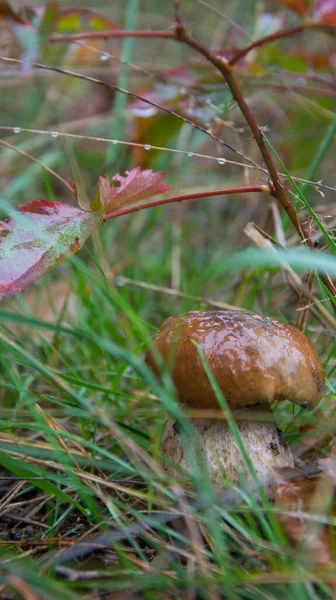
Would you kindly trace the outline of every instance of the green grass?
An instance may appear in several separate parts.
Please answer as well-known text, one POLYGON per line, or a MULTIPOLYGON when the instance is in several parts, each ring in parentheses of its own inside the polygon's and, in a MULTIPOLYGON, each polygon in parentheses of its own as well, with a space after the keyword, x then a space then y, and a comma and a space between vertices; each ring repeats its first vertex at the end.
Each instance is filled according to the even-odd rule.
MULTIPOLYGON (((147 210, 104 224, 86 247, 15 298, 0 301, 0 593, 16 599, 171 598, 247 600, 295 598, 299 600, 322 600, 334 597, 335 561, 333 487, 318 483, 310 506, 300 516, 305 527, 298 544, 293 544, 283 526, 284 514, 291 527, 287 508, 269 501, 250 466, 253 479, 236 486, 225 480, 222 492, 215 491, 203 466, 192 471, 190 483, 167 474, 161 463, 160 440, 168 415, 178 419, 188 444, 189 422, 177 399, 168 372, 158 381, 144 363, 144 351, 162 320, 174 314, 223 302, 294 322, 299 299, 280 270, 285 261, 302 277, 309 267, 336 277, 335 239, 332 227, 335 219, 334 192, 322 187, 324 198, 305 185, 301 189, 292 177, 318 176, 326 186, 334 187, 333 132, 323 112, 335 110, 329 98, 314 96, 314 114, 303 95, 290 95, 262 87, 262 105, 247 75, 242 84, 260 125, 271 124, 266 136, 288 172, 284 184, 298 196, 295 200, 314 235, 328 234, 315 254, 302 250, 282 211, 279 223, 286 235, 287 249, 277 254, 254 248, 242 231, 249 220, 275 235, 267 198, 233 196, 147 210), (317 549, 323 526, 330 543, 328 565, 320 565, 311 547, 317 549), (301 135, 308 143, 300 164, 301 135), (302 121, 294 116, 302 109, 302 121)), ((89 141, 39 135, 3 133, 5 139, 57 171, 64 178, 75 174, 88 199, 93 195, 98 176, 142 165, 164 170, 175 194, 247 183, 246 168, 168 152, 134 154, 134 148, 89 141)), ((126 142, 134 140, 134 124, 124 109, 126 103, 87 83, 51 75, 29 79, 17 71, 2 81, 4 125, 105 137, 112 126, 126 142), (24 90, 29 90, 29 107, 24 102, 24 90)), ((330 440, 334 439, 336 387, 334 312, 325 290, 318 282, 313 292, 331 316, 327 323, 319 312, 310 313, 306 332, 318 348, 327 376, 327 396, 312 414, 287 404, 273 408, 278 423, 304 469, 330 453, 330 440)), ((1 216, 9 215, 8 207, 42 197, 70 202, 67 188, 36 164, 4 147, 3 192, 0 201, 1 216)), ((116 54, 122 45, 115 42, 95 50, 86 63, 72 62, 67 47, 45 49, 45 59, 79 71, 95 67, 101 79, 112 77, 135 92, 149 84, 149 79, 128 68, 121 72, 99 60, 101 50, 116 54)), ((123 47, 122 59, 157 71, 184 62, 191 55, 179 44, 137 40, 123 47)), ((167 28, 171 21, 171 1, 161 5, 147 1, 136 11, 136 2, 96 7, 130 28, 134 17, 138 28, 167 28)), ((169 147, 215 157, 230 156, 204 134, 185 125, 177 131, 168 120, 161 119, 162 136, 169 147)), ((184 17, 195 35, 210 41, 215 31, 219 40, 228 23, 200 4, 185 2, 184 17)), ((224 139, 261 164, 236 108, 221 104, 223 120, 234 123, 224 127, 224 139)), ((253 36, 256 17, 254 1, 242 12, 234 1, 224 10, 253 36)), ((262 60, 272 78, 273 54, 263 49, 262 60)), ((245 453, 235 420, 229 420, 237 443, 245 453)), ((251 170, 249 178, 265 184, 265 175, 251 170)), ((157 145, 161 133, 154 130, 157 145)))

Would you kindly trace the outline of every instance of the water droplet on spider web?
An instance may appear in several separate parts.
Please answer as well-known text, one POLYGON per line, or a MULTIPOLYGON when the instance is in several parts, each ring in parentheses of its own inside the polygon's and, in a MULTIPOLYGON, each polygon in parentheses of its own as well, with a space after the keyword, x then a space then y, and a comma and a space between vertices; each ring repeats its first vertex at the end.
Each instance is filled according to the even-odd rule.
POLYGON ((110 57, 109 53, 105 52, 103 52, 100 56, 100 60, 103 61, 107 61, 110 57))
POLYGON ((188 152, 187 155, 189 157, 193 157, 194 155, 192 152, 188 152))
POLYGON ((13 130, 14 133, 16 134, 21 132, 21 127, 14 127, 13 130))
POLYGON ((151 145, 146 144, 145 146, 144 144, 144 149, 147 151, 151 149, 151 145))
POLYGON ((112 144, 115 145, 119 144, 118 143, 118 140, 112 140, 112 144))
POLYGON ((223 165, 226 163, 226 159, 224 158, 218 158, 218 164, 223 165))
POLYGON ((52 138, 56 138, 59 137, 59 133, 57 132, 52 132, 51 135, 52 138))

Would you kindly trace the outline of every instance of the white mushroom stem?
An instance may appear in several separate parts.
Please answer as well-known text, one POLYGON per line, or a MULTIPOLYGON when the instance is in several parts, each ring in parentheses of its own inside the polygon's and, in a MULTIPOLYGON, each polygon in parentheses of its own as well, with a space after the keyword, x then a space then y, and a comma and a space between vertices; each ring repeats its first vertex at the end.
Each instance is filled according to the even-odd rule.
MULTIPOLYGON (((216 488, 225 485, 225 480, 235 483, 239 483, 239 472, 250 478, 249 470, 235 439, 226 421, 215 419, 194 419, 190 421, 195 434, 195 439, 190 441, 190 448, 199 448, 202 453, 202 458, 207 465, 209 473, 216 488)), ((237 421, 237 426, 243 443, 252 463, 258 479, 266 483, 271 482, 274 477, 274 469, 281 467, 290 467, 294 466, 293 458, 287 444, 283 440, 281 434, 273 422, 245 421, 237 421)), ((183 470, 190 472, 192 468, 184 451, 177 424, 170 418, 163 432, 162 451, 167 458, 164 462, 165 469, 171 473, 176 473, 173 463, 179 465, 183 470)), ((195 452, 191 452, 188 457, 195 456, 195 452)))

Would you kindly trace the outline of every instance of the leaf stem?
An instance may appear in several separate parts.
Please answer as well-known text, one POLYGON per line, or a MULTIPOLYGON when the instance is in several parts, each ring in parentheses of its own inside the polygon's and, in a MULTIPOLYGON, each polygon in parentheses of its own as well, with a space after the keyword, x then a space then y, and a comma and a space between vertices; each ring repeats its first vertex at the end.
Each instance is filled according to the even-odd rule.
POLYGON ((109 213, 104 216, 103 220, 106 221, 110 219, 122 216, 145 209, 172 203, 184 202, 182 201, 232 194, 255 193, 266 193, 270 194, 271 192, 267 185, 258 185, 254 186, 245 186, 229 188, 186 194, 149 202, 119 210, 115 212, 109 213))

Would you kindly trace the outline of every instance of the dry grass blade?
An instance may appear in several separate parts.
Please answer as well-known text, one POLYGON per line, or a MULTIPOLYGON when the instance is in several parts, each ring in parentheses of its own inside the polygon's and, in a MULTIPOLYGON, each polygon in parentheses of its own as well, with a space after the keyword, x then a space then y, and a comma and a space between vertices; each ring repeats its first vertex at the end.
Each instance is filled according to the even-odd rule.
MULTIPOLYGON (((55 432, 59 431, 67 434, 67 430, 51 416, 44 412, 41 407, 37 403, 36 409, 51 429, 55 430, 55 432)), ((79 453, 87 459, 90 465, 92 460, 91 456, 80 443, 76 440, 70 440, 70 443, 77 449, 79 453)), ((66 453, 71 457, 71 453, 69 448, 63 437, 57 434, 57 438, 61 446, 66 453)), ((103 471, 97 466, 97 471, 102 479, 106 479, 107 477, 103 471)))
MULTIPOLYGON (((336 331, 336 320, 322 304, 316 296, 311 295, 311 302, 309 306, 312 312, 321 322, 334 331, 336 331)), ((244 232, 257 246, 274 252, 276 251, 274 245, 266 234, 262 234, 258 228, 254 223, 250 222, 245 227, 244 232)), ((303 283, 300 278, 290 266, 283 261, 281 267, 287 278, 289 283, 299 297, 304 293, 307 297, 310 293, 310 292, 303 283)))
POLYGON ((8 585, 12 587, 20 593, 24 600, 44 600, 42 596, 36 593, 30 585, 25 581, 21 578, 15 575, 9 575, 7 578, 8 585))
POLYGON ((14 146, 8 142, 4 140, 0 140, 0 144, 10 149, 27 158, 31 161, 36 163, 48 172, 54 177, 56 178, 63 184, 67 187, 70 192, 72 192, 72 189, 68 182, 65 180, 57 173, 52 169, 28 153, 14 146))
POLYGON ((25 485, 25 481, 19 481, 11 487, 11 488, 4 496, 1 500, 0 503, 0 515, 3 513, 6 508, 16 496, 22 489, 25 485))
POLYGON ((184 298, 198 302, 202 304, 207 304, 223 310, 242 310, 240 307, 225 303, 217 301, 213 299, 209 298, 205 298, 188 294, 176 289, 151 284, 126 277, 117 275, 114 280, 119 285, 127 284, 125 285, 133 285, 141 288, 168 295, 180 298, 184 298))
POLYGON ((311 271, 307 273, 304 284, 303 284, 307 292, 302 291, 299 298, 299 304, 297 310, 297 315, 296 326, 300 331, 304 332, 306 327, 309 311, 311 304, 312 291, 314 286, 316 276, 314 272, 311 271))

